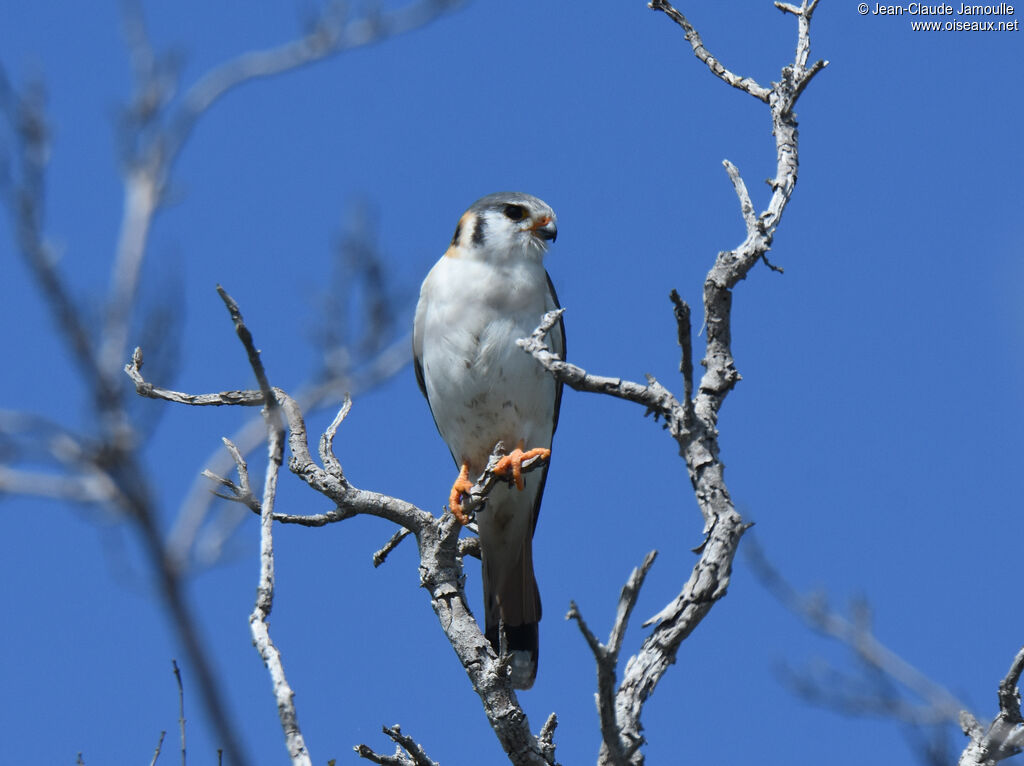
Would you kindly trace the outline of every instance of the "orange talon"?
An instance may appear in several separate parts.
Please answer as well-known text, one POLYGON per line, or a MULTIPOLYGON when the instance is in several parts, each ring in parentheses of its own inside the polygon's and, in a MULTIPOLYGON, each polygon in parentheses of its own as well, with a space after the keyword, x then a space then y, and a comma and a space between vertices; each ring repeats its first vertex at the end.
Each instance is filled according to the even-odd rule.
POLYGON ((510 453, 500 459, 493 470, 496 475, 506 476, 511 466, 513 480, 520 491, 524 489, 524 481, 522 475, 522 463, 537 457, 548 459, 551 453, 550 449, 544 448, 535 448, 525 452, 519 446, 510 453))
POLYGON ((468 479, 468 463, 463 463, 458 477, 453 484, 449 498, 449 509, 461 525, 465 526, 469 521, 468 517, 463 513, 461 502, 461 495, 470 491, 474 485, 468 479))

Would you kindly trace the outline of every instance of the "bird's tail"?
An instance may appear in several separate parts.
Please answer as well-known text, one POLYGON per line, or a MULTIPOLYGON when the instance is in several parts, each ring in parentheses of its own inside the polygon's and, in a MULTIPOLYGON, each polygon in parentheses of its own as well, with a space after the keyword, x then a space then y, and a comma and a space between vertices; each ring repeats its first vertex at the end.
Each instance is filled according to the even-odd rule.
MULTIPOLYGON (((531 688, 536 678, 539 653, 539 625, 535 622, 516 626, 505 626, 505 636, 506 650, 511 657, 510 670, 510 678, 513 688, 525 690, 531 688)), ((487 637, 497 653, 501 654, 501 637, 498 625, 486 630, 487 637)))
POLYGON ((487 575, 488 566, 484 561, 484 588, 486 623, 486 637, 499 656, 503 649, 511 655, 511 682, 515 689, 531 689, 536 677, 539 653, 539 622, 541 618, 541 604, 539 590, 534 576, 532 556, 532 541, 527 537, 521 557, 503 584, 492 583, 487 575), (502 637, 501 626, 505 630, 502 637))

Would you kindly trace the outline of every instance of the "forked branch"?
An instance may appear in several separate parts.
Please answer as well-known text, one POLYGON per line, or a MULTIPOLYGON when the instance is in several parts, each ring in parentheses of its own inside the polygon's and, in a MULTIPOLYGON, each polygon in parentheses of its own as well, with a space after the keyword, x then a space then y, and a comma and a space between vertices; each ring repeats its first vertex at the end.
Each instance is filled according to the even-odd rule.
POLYGON ((746 238, 737 248, 719 253, 705 281, 703 295, 706 336, 702 377, 694 394, 692 379, 692 345, 688 305, 673 291, 672 298, 682 352, 683 401, 649 375, 647 385, 589 373, 557 357, 544 339, 557 320, 556 312, 548 313, 531 337, 518 342, 558 380, 577 390, 610 395, 636 403, 663 421, 684 459, 704 521, 705 540, 698 549, 700 557, 681 593, 646 624, 655 626, 627 666, 615 694, 615 727, 609 724, 609 650, 597 642, 575 610, 569 614, 577 618, 598 663, 599 686, 598 697, 604 743, 600 760, 603 764, 642 763, 642 727, 640 719, 644 703, 672 663, 681 644, 728 589, 732 563, 743 532, 748 528, 734 507, 724 479, 724 467, 719 457, 717 418, 725 399, 740 379, 732 352, 731 319, 733 289, 761 259, 766 263, 773 237, 797 179, 798 136, 794 105, 810 81, 827 63, 821 60, 808 68, 810 21, 818 0, 781 8, 799 17, 795 61, 783 68, 780 81, 767 88, 728 69, 707 47, 689 20, 666 0, 651 0, 650 8, 664 13, 681 27, 696 56, 721 80, 769 105, 776 144, 776 175, 770 182, 773 196, 759 215, 738 169, 726 160, 725 166, 740 203, 746 238))
MULTIPOLYGON (((236 304, 221 290, 262 390, 193 395, 160 388, 145 380, 141 373, 142 351, 137 349, 125 370, 142 396, 196 406, 235 404, 244 407, 266 402, 270 411, 280 411, 284 431, 268 416, 270 463, 261 500, 254 501, 248 470, 240 453, 235 450, 240 482, 216 478, 233 497, 261 514, 261 572, 259 596, 251 621, 257 646, 270 670, 293 763, 307 763, 309 757, 298 728, 291 692, 266 626, 272 603, 273 581, 272 525, 273 521, 318 526, 365 514, 387 520, 414 534, 419 547, 421 584, 429 593, 438 620, 468 674, 500 742, 514 764, 554 765, 553 716, 536 736, 531 733, 528 720, 517 699, 508 674, 508 658, 496 656, 468 607, 463 589, 462 554, 458 539, 461 526, 449 513, 438 518, 406 501, 355 487, 347 480, 333 451, 333 440, 352 403, 347 400, 320 440, 319 463, 312 457, 301 407, 284 391, 271 386, 249 331, 236 304), (336 505, 332 513, 316 516, 296 516, 274 512, 277 467, 282 459, 285 433, 291 453, 289 469, 336 505)), ((356 752, 378 763, 431 764, 421 747, 395 727, 387 732, 405 752, 382 757, 363 745, 356 752)), ((479 509, 495 482, 505 480, 492 473, 497 454, 470 492, 463 508, 479 509)), ((541 462, 524 463, 524 471, 537 467, 541 462)))

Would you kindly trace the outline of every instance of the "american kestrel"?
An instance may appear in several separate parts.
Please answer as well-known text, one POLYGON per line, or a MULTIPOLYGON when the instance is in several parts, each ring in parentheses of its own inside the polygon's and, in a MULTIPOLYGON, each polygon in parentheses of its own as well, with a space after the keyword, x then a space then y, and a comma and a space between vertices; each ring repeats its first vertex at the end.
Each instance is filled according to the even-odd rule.
MULTIPOLYGON (((497 484, 477 517, 481 550, 486 636, 497 652, 501 651, 500 625, 504 626, 505 646, 511 655, 511 681, 516 688, 530 689, 536 676, 541 603, 533 569, 532 540, 547 474, 547 464, 523 477, 520 473, 521 462, 535 456, 548 457, 558 417, 562 386, 531 356, 515 345, 517 339, 529 336, 547 312, 559 307, 555 290, 542 262, 549 244, 557 235, 554 210, 535 196, 504 191, 478 199, 460 218, 450 245, 423 282, 414 322, 413 346, 416 377, 430 407, 437 427, 460 471, 449 498, 449 509, 465 524, 459 497, 485 469, 489 458, 499 441, 509 451, 498 470, 511 473, 517 487, 497 484)), ((564 358, 564 328, 561 322, 551 331, 551 349, 564 358)))

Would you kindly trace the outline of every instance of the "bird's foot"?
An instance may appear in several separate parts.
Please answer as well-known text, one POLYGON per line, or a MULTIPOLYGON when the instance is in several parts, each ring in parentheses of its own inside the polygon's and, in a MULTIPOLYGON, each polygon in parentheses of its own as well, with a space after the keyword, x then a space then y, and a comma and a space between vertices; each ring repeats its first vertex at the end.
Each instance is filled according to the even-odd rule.
POLYGON ((449 509, 461 525, 465 526, 469 522, 469 518, 465 514, 462 509, 461 498, 462 494, 467 493, 472 489, 474 485, 468 478, 468 464, 463 463, 458 477, 453 484, 449 498, 449 509))
POLYGON ((522 475, 522 464, 534 458, 540 458, 547 460, 550 456, 551 450, 547 448, 534 448, 524 452, 520 446, 501 458, 494 468, 493 473, 500 476, 507 476, 510 469, 516 486, 519 490, 524 490, 524 481, 522 475))

